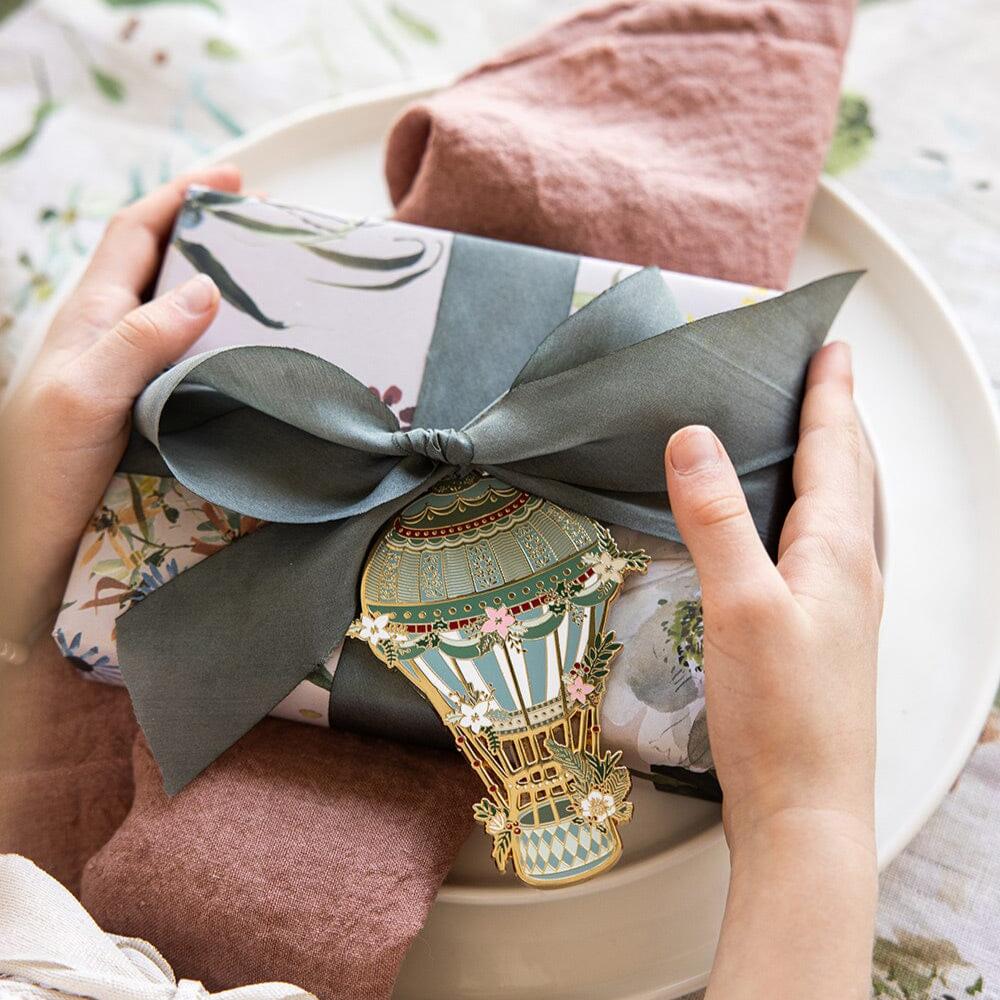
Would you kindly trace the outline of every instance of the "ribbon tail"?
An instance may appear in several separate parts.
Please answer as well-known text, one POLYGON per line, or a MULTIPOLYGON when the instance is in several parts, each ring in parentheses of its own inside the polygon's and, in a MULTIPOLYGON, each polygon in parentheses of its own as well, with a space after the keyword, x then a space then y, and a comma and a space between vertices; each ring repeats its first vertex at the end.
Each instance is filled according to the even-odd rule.
POLYGON ((338 659, 330 693, 329 722, 331 727, 383 738, 390 734, 395 741, 451 750, 454 746, 453 738, 435 710, 400 670, 391 670, 375 656, 367 644, 359 641, 345 640, 338 659))
POLYGON ((503 481, 600 520, 679 541, 666 493, 663 460, 664 445, 673 433, 689 423, 709 424, 727 449, 741 479, 750 510, 765 546, 774 555, 792 496, 790 472, 799 432, 799 419, 806 369, 859 276, 858 272, 831 276, 758 304, 711 316, 642 340, 571 367, 546 363, 541 367, 554 373, 520 382, 463 429, 474 446, 475 462, 503 481))
POLYGON ((553 375, 683 325, 684 319, 661 271, 654 267, 647 267, 613 285, 566 319, 545 338, 528 360, 512 384, 512 388, 524 383, 553 375))
POLYGON ((118 618, 117 633, 123 675, 139 721, 170 794, 176 793, 258 722, 337 647, 354 616, 357 604, 357 580, 372 538, 389 518, 447 472, 440 469, 413 491, 349 520, 306 525, 270 524, 232 544, 159 588, 118 618))

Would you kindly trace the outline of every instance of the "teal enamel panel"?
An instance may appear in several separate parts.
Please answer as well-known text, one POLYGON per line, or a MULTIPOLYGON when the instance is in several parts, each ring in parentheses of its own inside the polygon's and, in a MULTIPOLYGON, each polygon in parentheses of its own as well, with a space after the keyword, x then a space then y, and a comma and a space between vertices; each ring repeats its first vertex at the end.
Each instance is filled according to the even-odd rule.
POLYGON ((460 692, 464 689, 464 680, 451 666, 438 649, 428 649, 422 655, 422 660, 427 666, 449 690, 460 692))
POLYGON ((514 693, 510 690, 499 665, 496 651, 492 649, 486 653, 475 658, 474 662, 484 682, 494 688, 497 703, 507 712, 513 712, 519 710, 514 693))
POLYGON ((546 691, 548 672, 547 641, 543 638, 528 640, 523 643, 524 656, 529 682, 530 701, 532 705, 538 705, 546 702, 546 691))

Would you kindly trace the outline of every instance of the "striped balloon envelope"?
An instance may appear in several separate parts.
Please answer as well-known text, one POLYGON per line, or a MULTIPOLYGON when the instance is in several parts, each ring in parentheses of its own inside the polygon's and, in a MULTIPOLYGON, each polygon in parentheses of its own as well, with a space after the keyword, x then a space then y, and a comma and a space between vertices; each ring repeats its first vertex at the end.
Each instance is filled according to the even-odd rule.
POLYGON ((617 824, 630 818, 629 777, 617 754, 600 752, 599 706, 611 662, 620 646, 605 628, 608 609, 628 571, 643 571, 648 561, 643 552, 621 552, 608 530, 595 521, 479 473, 446 480, 405 508, 389 526, 371 551, 361 582, 362 614, 348 634, 366 641, 387 665, 402 672, 429 700, 486 786, 487 795, 475 806, 475 815, 493 839, 493 856, 502 871, 510 859, 519 878, 532 885, 553 887, 583 880, 611 867, 622 853, 617 824))

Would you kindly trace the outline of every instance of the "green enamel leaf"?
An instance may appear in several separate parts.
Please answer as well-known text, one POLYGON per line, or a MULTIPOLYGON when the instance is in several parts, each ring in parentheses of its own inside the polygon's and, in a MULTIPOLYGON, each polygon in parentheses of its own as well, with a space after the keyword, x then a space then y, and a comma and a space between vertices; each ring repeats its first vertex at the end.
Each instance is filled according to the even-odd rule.
POLYGON ((224 13, 220 4, 214 0, 104 0, 105 5, 112 8, 120 8, 125 9, 170 4, 201 6, 211 10, 220 15, 224 13))
POLYGON ((221 38, 215 37, 207 39, 204 44, 204 50, 207 55, 213 58, 223 60, 232 60, 240 58, 241 54, 237 48, 227 41, 221 38))
POLYGON ((42 101, 35 109, 31 125, 26 133, 12 143, 0 151, 0 164, 11 162, 26 153, 40 133, 45 122, 57 107, 54 101, 42 101))
POLYGON ((118 104, 125 99, 126 90, 122 81, 101 69, 92 65, 89 69, 92 80, 100 92, 108 99, 118 104))
POLYGON ((230 305, 271 329, 286 329, 286 324, 265 315, 251 298, 207 248, 199 244, 188 241, 176 235, 172 243, 195 269, 210 276, 219 289, 222 296, 230 305))
POLYGON ((583 786, 588 786, 591 782, 591 775, 589 766, 587 761, 568 747, 559 743, 550 737, 546 742, 546 746, 553 760, 559 764, 583 786))
POLYGON ((854 166, 867 156, 876 133, 870 119, 870 108, 867 101, 858 94, 845 93, 841 95, 835 132, 826 158, 825 169, 829 174, 838 174, 854 166))
POLYGON ((473 811, 474 819, 479 822, 484 824, 494 815, 498 812, 498 808, 492 801, 487 798, 483 798, 473 805, 473 811))
POLYGON ((388 5, 387 12, 397 25, 414 38, 427 44, 438 44, 440 40, 439 36, 435 29, 429 24, 401 6, 394 2, 388 5))

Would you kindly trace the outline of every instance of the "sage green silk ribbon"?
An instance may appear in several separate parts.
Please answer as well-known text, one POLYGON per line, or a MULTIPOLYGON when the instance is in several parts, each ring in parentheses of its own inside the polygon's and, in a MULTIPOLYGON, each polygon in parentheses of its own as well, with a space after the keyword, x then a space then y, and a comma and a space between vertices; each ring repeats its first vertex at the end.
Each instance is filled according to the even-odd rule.
MULTIPOLYGON (((515 486, 600 520, 679 541, 664 489, 663 450, 670 433, 692 422, 712 425, 735 463, 760 537, 773 554, 791 497, 790 477, 805 369, 859 274, 838 274, 761 303, 681 325, 660 273, 649 268, 619 283, 542 337, 536 317, 568 313, 566 276, 538 278, 537 296, 508 307, 531 318, 528 333, 497 338, 488 309, 445 288, 444 301, 461 305, 442 333, 441 315, 428 358, 413 429, 402 431, 394 414, 362 384, 336 365, 296 349, 268 346, 228 347, 183 360, 152 383, 136 404, 135 425, 175 478, 202 498, 272 523, 184 572, 126 612, 116 625, 123 676, 169 793, 178 790, 267 713, 337 647, 357 610, 359 573, 374 535, 407 503, 456 470, 477 468, 515 486)), ((495 262, 489 241, 478 241, 465 260, 474 271, 495 262)), ((539 268, 562 266, 556 254, 540 254, 520 275, 529 290, 539 268)))

